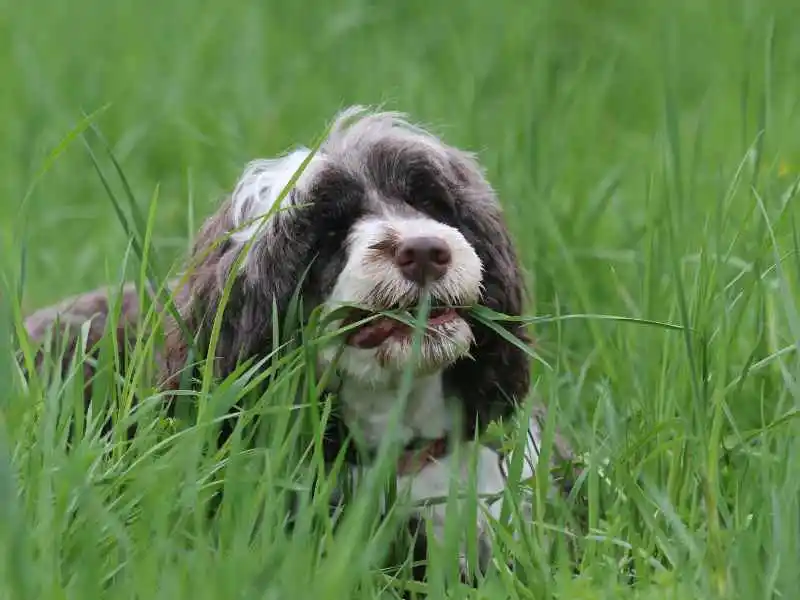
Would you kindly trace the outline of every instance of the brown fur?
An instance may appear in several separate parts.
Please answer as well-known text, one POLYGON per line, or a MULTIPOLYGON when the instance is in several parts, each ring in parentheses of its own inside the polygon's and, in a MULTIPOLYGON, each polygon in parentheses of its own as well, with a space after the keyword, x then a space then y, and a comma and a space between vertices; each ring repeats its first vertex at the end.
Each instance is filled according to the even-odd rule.
MULTIPOLYGON (((55 305, 40 309, 27 316, 24 323, 27 334, 36 349, 34 364, 37 369, 41 368, 44 360, 54 351, 63 349, 62 368, 65 372, 78 352, 78 346, 81 341, 80 333, 82 328, 88 325, 86 337, 86 355, 96 357, 99 344, 110 325, 111 297, 112 291, 108 288, 100 288, 84 294, 69 298, 55 305)), ((138 292, 133 285, 125 285, 121 291, 119 316, 114 325, 115 329, 114 334, 120 359, 124 360, 127 347, 136 337, 140 312, 138 292)), ((85 396, 87 400, 91 397, 91 385, 94 374, 94 369, 88 360, 82 364, 85 383, 85 396)))

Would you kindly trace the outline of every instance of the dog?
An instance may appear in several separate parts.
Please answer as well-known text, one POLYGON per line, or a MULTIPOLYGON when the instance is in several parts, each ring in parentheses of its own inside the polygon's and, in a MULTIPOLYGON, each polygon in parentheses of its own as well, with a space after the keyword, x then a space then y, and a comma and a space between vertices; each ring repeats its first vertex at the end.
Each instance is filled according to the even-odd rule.
MULTIPOLYGON (((214 375, 224 379, 244 361, 262 358, 275 347, 273 315, 285 316, 300 286, 304 323, 314 311, 328 319, 325 332, 348 330, 318 353, 319 370, 332 371, 342 428, 325 439, 332 455, 341 450, 346 435, 359 439, 360 455, 349 460, 354 471, 369 469, 369 458, 385 442, 401 447, 396 476, 398 494, 419 505, 414 522, 427 523, 435 538, 442 538, 448 509, 446 504, 424 505, 429 500, 447 495, 453 480, 465 485, 473 475, 479 495, 499 495, 506 488, 510 455, 474 441, 497 419, 507 423, 517 418, 531 387, 531 359, 522 347, 532 341, 520 320, 498 322, 507 334, 502 336, 475 318, 465 307, 479 305, 514 318, 523 315, 526 298, 522 267, 498 198, 475 156, 449 144, 399 113, 354 106, 338 114, 317 150, 300 147, 280 157, 249 162, 219 209, 205 221, 189 254, 186 276, 172 287, 177 314, 166 314, 164 344, 159 350, 159 386, 166 391, 177 391, 196 373, 192 347, 205 357, 227 282, 231 284, 214 351, 214 375), (416 310, 423 298, 430 299, 430 312, 418 347, 413 346, 413 327, 379 312, 390 310, 416 310), (389 427, 406 370, 413 374, 397 427, 389 427), (478 452, 473 464, 467 452, 453 453, 453 439, 478 452)), ((31 314, 24 323, 31 339, 40 341, 55 324, 62 334, 87 325, 89 347, 104 334, 110 309, 109 290, 98 290, 31 314)), ((477 515, 479 570, 485 571, 492 556, 490 517, 499 518, 502 502, 486 500, 477 515)), ((122 315, 116 331, 121 348, 140 320, 137 289, 129 285, 122 293, 122 315)), ((543 412, 528 415, 528 435, 522 477, 532 477, 537 466, 543 412)), ((559 438, 554 455, 557 460, 570 460, 571 450, 559 438)), ((458 558, 465 573, 471 570, 465 553, 458 558)), ((88 382, 92 367, 85 365, 88 382)))

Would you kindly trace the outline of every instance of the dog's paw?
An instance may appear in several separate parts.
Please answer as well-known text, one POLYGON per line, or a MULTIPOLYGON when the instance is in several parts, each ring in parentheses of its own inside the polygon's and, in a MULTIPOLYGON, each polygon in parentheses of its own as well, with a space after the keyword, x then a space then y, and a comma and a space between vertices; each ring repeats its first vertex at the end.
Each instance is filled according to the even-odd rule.
POLYGON ((476 584, 478 579, 487 575, 493 563, 494 557, 494 550, 493 531, 489 523, 484 518, 479 518, 477 525, 476 556, 474 561, 470 561, 465 551, 459 555, 459 567, 462 581, 468 585, 472 585, 476 584))
MULTIPOLYGON (((462 528, 458 530, 457 551, 458 572, 461 582, 470 585, 476 585, 479 580, 489 572, 494 560, 494 533, 491 525, 481 512, 480 507, 474 529, 470 528, 462 528), (469 531, 473 531, 475 535, 473 541, 468 539, 469 531)), ((416 521, 425 526, 429 537, 425 540, 426 553, 430 552, 431 548, 436 547, 440 550, 453 541, 447 538, 455 532, 445 531, 447 512, 444 506, 430 507, 416 516, 416 521)), ((470 518, 465 515, 460 515, 461 518, 470 518)), ((425 558, 430 561, 430 554, 425 558)))

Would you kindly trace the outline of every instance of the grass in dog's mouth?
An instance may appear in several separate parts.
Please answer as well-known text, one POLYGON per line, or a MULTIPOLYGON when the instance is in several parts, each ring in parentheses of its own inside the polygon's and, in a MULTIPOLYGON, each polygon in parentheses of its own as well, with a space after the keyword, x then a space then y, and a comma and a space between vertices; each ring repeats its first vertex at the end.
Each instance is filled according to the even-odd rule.
MULTIPOLYGON (((410 338, 416 325, 416 320, 413 311, 419 307, 410 310, 397 307, 386 310, 373 310, 365 308, 355 308, 350 310, 342 321, 342 327, 350 329, 345 335, 345 340, 348 345, 364 349, 373 348, 385 342, 390 338, 405 339, 410 338)), ((437 302, 433 302, 426 317, 426 326, 428 330, 444 325, 462 316, 460 307, 456 307, 437 302)))

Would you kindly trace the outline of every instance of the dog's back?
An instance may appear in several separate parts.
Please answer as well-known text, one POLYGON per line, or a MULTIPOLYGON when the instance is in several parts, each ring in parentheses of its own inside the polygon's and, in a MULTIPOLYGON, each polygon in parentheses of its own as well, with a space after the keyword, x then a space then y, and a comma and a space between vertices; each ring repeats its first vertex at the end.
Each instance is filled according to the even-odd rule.
MULTIPOLYGON (((139 291, 134 284, 125 284, 118 293, 109 288, 100 288, 69 298, 58 303, 35 311, 27 316, 24 321, 26 333, 35 350, 34 365, 39 370, 46 359, 55 356, 60 357, 62 373, 66 373, 82 344, 85 334, 85 352, 87 357, 97 357, 100 344, 107 332, 109 325, 114 327, 113 333, 119 358, 124 359, 129 344, 134 342, 139 334, 138 327, 141 313, 139 291)), ((92 362, 85 359, 82 363, 85 385, 84 393, 87 400, 91 397, 91 382, 95 372, 92 362)))

